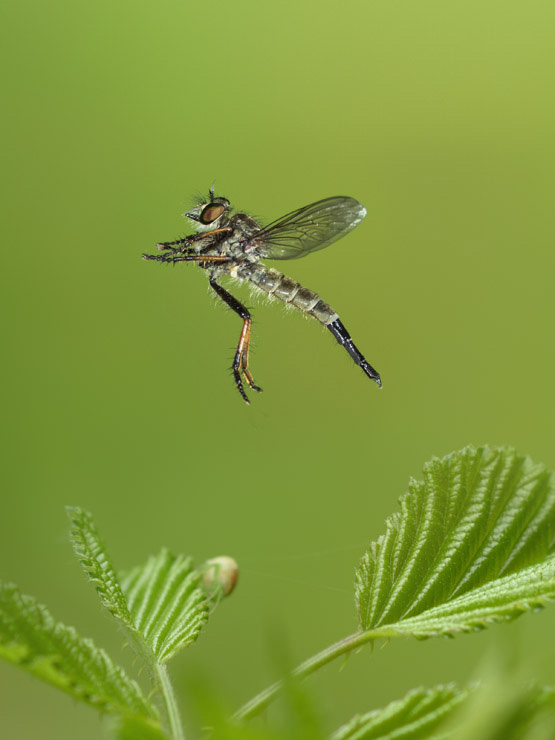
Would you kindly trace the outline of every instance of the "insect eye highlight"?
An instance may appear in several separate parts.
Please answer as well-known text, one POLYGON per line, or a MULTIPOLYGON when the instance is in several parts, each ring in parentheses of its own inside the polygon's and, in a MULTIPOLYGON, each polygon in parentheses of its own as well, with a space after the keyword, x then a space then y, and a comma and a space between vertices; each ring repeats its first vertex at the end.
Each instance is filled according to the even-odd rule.
POLYGON ((203 210, 200 216, 200 221, 204 224, 209 224, 211 223, 221 216, 225 209, 225 205, 221 204, 216 204, 212 203, 207 205, 203 210))

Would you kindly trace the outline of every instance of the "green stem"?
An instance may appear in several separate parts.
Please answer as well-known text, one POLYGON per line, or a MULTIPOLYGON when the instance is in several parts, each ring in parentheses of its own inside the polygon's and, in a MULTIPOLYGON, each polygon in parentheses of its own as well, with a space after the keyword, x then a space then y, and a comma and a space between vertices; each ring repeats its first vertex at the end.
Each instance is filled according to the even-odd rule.
POLYGON ((127 625, 126 633, 130 642, 138 655, 147 667, 153 687, 160 691, 168 726, 164 729, 169 729, 172 740, 185 740, 185 734, 183 728, 176 698, 167 668, 164 664, 159 663, 155 654, 142 635, 131 625, 127 625))
POLYGON ((166 666, 158 663, 155 664, 155 672, 158 683, 160 687, 166 710, 170 730, 173 740, 185 740, 185 736, 178 707, 175 694, 173 688, 166 666))
MULTIPOLYGON (((304 678, 338 657, 346 654, 376 639, 394 636, 399 633, 394 630, 385 626, 385 628, 355 633, 326 648, 319 653, 305 661, 292 671, 292 675, 298 678, 304 678)), ((263 710, 273 699, 283 686, 283 681, 278 681, 268 687, 248 702, 235 713, 234 719, 239 720, 248 719, 263 710)))

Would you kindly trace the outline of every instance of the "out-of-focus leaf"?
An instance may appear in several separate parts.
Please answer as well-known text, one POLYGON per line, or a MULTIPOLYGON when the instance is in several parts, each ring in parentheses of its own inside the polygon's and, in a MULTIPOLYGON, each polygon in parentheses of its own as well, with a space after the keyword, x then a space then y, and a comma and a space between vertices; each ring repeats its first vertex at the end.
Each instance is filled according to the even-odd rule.
POLYGON ((555 736, 555 690, 549 687, 537 688, 527 683, 524 687, 516 681, 515 676, 497 675, 495 680, 481 683, 473 693, 460 712, 445 728, 451 740, 530 740, 552 740, 555 736))
POLYGON ((155 718, 156 712, 135 682, 128 677, 124 670, 113 663, 109 656, 89 639, 81 638, 73 628, 55 621, 47 609, 31 597, 21 594, 18 588, 11 584, 0 584, 0 656, 82 701, 106 713, 137 714, 155 718))
POLYGON ((141 717, 134 716, 134 717, 119 717, 112 726, 112 734, 118 740, 172 740, 162 730, 157 722, 153 720, 141 717))
POLYGON ((404 698, 392 702, 382 709, 375 710, 355 717, 333 734, 330 740, 428 740, 445 737, 443 733, 436 734, 436 730, 457 707, 468 698, 469 689, 460 690, 451 685, 426 689, 420 688, 408 692, 404 698))

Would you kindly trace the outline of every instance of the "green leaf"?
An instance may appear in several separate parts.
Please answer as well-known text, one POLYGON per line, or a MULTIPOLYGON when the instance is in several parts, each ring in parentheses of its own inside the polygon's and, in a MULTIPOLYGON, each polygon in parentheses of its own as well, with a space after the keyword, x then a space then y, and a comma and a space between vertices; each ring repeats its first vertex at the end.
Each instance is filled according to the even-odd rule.
POLYGON ((382 709, 372 711, 363 715, 356 716, 348 723, 337 730, 329 740, 419 740, 445 737, 443 733, 438 735, 433 732, 468 696, 469 689, 460 690, 451 685, 425 689, 421 688, 412 690, 406 694, 404 698, 392 702, 382 709))
POLYGON ((158 555, 150 557, 146 563, 123 575, 121 581, 134 627, 143 637, 159 663, 165 663, 173 657, 177 651, 195 641, 208 618, 209 606, 206 591, 201 587, 202 573, 194 568, 191 558, 180 556, 174 556, 164 548, 158 555))
POLYGON ((134 716, 134 717, 125 716, 119 718, 112 726, 112 735, 119 740, 170 740, 169 736, 164 733, 159 725, 156 721, 141 717, 134 716))
POLYGON ((540 608, 555 597, 555 558, 551 557, 546 562, 526 568, 518 573, 495 580, 443 605, 426 611, 418 616, 401 620, 394 627, 397 632, 420 637, 437 636, 443 634, 482 629, 495 622, 512 619, 529 610, 540 608))
POLYGON ((75 552, 87 574, 94 584, 103 604, 114 617, 130 627, 131 619, 123 593, 116 573, 103 542, 89 513, 77 507, 65 507, 72 524, 70 538, 75 552))
POLYGON ((47 609, 31 597, 21 594, 18 588, 11 584, 0 584, 0 657, 18 666, 86 703, 106 713, 140 714, 155 717, 156 713, 135 682, 129 678, 123 669, 114 664, 108 655, 91 640, 80 637, 74 629, 55 621, 47 609))
POLYGON ((540 688, 532 686, 527 682, 525 686, 516 684, 514 676, 504 674, 491 681, 480 684, 478 690, 474 691, 462 710, 450 721, 445 729, 452 740, 523 740, 551 740, 555 735, 555 690, 549 687, 540 688))
POLYGON ((551 688, 540 688, 516 685, 514 678, 498 676, 497 680, 476 684, 472 688, 458 689, 451 685, 425 689, 421 688, 409 691, 404 698, 392 702, 382 709, 356 716, 332 735, 331 740, 438 740, 445 738, 456 740, 518 740, 524 738, 552 738, 555 727, 555 691, 551 688))
POLYGON ((410 481, 408 492, 400 501, 402 511, 387 520, 385 534, 372 544, 360 563, 356 576, 356 597, 359 619, 363 630, 379 629, 392 635, 404 633, 424 637, 483 628, 490 623, 513 618, 525 611, 541 606, 555 597, 555 562, 550 556, 555 550, 555 487, 552 475, 541 466, 507 448, 470 447, 424 465, 424 482, 410 481))
MULTIPOLYGON (((194 568, 191 558, 183 556, 174 556, 164 549, 156 556, 151 557, 144 565, 118 577, 90 514, 76 507, 67 507, 72 522, 71 539, 75 551, 86 572, 95 585, 103 604, 124 627, 137 652, 152 666, 153 662, 163 664, 170 660, 178 650, 194 642, 208 618, 210 606, 214 600, 202 586, 202 572, 194 568)), ((216 591, 212 587, 210 594, 216 591)))

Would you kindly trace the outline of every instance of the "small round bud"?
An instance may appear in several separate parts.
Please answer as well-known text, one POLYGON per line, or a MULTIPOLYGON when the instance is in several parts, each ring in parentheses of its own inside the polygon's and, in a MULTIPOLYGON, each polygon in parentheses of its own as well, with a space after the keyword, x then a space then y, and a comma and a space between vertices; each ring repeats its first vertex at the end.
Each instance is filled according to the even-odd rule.
POLYGON ((235 560, 227 556, 219 556, 206 561, 203 579, 205 585, 209 586, 216 583, 221 585, 225 596, 229 595, 234 589, 237 582, 239 573, 238 566, 235 560))

